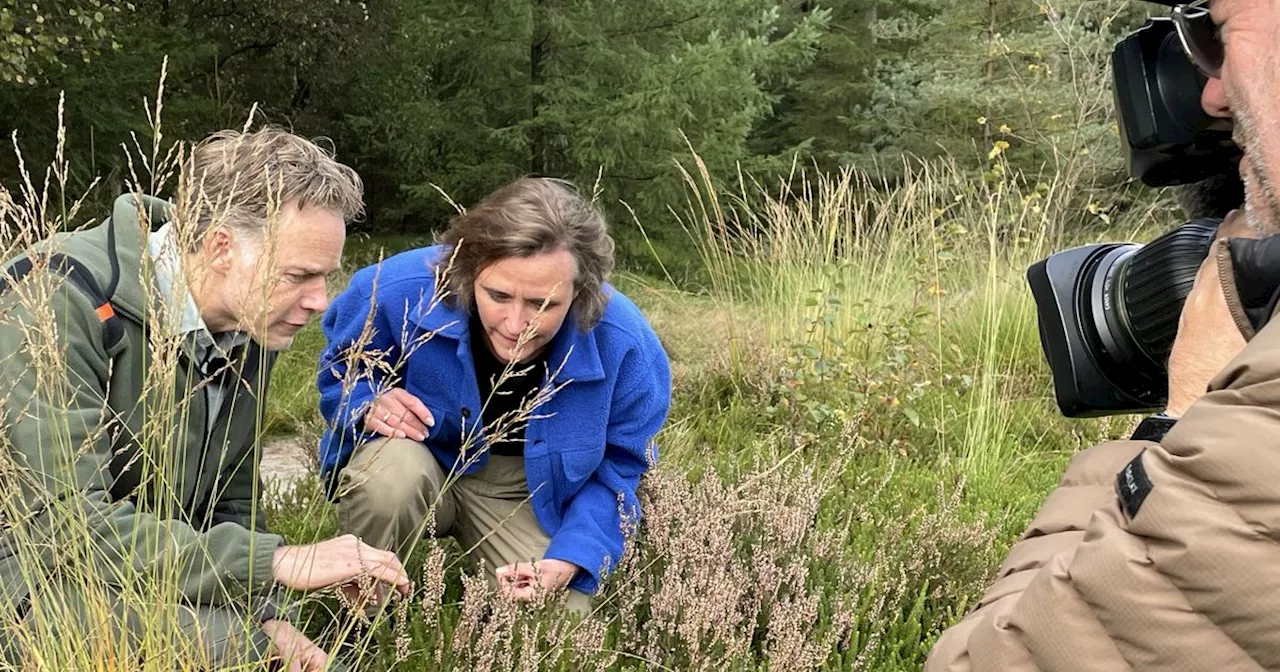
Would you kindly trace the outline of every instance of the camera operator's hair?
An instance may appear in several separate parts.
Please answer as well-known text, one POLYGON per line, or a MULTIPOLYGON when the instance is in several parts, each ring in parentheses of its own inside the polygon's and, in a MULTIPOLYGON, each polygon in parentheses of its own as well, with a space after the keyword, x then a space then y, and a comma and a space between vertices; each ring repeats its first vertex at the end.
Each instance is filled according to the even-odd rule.
POLYGON ((1244 185, 1238 174, 1219 174, 1194 183, 1174 187, 1174 196, 1177 203, 1184 211, 1188 219, 1209 218, 1223 218, 1232 210, 1242 207, 1244 200, 1244 185))
POLYGON ((547 178, 522 178, 501 187, 472 208, 454 217, 439 241, 449 247, 438 263, 442 266, 453 260, 447 276, 450 305, 470 311, 474 306, 473 288, 476 277, 489 264, 510 257, 525 257, 561 249, 567 250, 576 261, 572 310, 579 328, 586 332, 601 320, 608 298, 603 287, 614 265, 614 242, 608 233, 604 216, 593 203, 583 198, 570 182, 547 178))
POLYGON ((253 132, 221 131, 197 144, 183 163, 176 200, 178 225, 184 229, 184 237, 196 247, 214 225, 226 226, 235 231, 262 235, 275 211, 287 203, 296 201, 299 207, 316 207, 338 211, 346 222, 363 214, 363 187, 361 179, 353 169, 335 160, 332 152, 311 141, 281 129, 268 127, 253 132))

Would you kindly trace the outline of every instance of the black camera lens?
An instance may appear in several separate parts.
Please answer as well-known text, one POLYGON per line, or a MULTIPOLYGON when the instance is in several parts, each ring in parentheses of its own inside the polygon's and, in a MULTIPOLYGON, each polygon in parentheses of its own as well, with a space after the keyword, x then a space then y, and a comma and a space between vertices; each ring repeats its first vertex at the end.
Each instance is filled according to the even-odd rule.
POLYGON ((1167 399, 1166 365, 1182 308, 1200 266, 1210 250, 1220 219, 1200 219, 1189 223, 1146 245, 1112 243, 1084 246, 1057 253, 1029 268, 1027 277, 1037 304, 1041 342, 1054 377, 1055 393, 1061 412, 1070 417, 1085 417, 1152 410, 1162 407, 1167 399))
POLYGON ((1124 307, 1117 313, 1127 320, 1122 332, 1129 335, 1135 348, 1152 367, 1157 367, 1162 377, 1178 326, 1182 306, 1194 283, 1199 267, 1208 254, 1221 219, 1193 221, 1151 242, 1135 252, 1131 260, 1120 269, 1121 280, 1116 283, 1116 304, 1124 307))

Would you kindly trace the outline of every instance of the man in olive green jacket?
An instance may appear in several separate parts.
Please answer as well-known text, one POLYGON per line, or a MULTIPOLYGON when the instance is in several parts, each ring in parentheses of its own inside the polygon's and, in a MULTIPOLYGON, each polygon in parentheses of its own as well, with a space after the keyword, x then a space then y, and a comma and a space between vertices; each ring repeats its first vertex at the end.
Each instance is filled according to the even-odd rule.
POLYGON ((271 657, 288 658, 292 669, 323 669, 327 656, 278 613, 271 596, 277 585, 307 591, 373 577, 375 584, 405 591, 409 581, 396 557, 347 536, 307 546, 286 546, 281 536, 268 532, 258 508, 258 429, 275 352, 287 347, 306 322, 327 307, 326 277, 339 267, 347 221, 362 209, 359 176, 304 138, 269 129, 252 133, 221 133, 195 147, 185 165, 176 205, 133 193, 117 199, 110 218, 95 228, 51 237, 11 263, 0 309, 0 466, 7 484, 0 499, 0 643, 10 661, 25 666, 47 658, 50 643, 70 636, 103 656, 135 658, 158 633, 174 639, 195 667, 216 667, 271 657), (111 627, 102 633, 104 613, 111 627))

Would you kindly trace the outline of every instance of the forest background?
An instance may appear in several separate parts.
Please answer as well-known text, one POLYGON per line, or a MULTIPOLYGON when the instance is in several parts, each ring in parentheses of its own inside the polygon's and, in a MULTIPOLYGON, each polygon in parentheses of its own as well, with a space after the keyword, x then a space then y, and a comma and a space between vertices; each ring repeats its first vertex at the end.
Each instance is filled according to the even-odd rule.
MULTIPOLYGON (((123 187, 127 170, 120 144, 150 133, 141 101, 155 93, 161 61, 169 58, 164 120, 169 138, 190 139, 242 124, 255 103, 263 120, 308 136, 326 136, 366 180, 369 192, 368 232, 415 233, 438 228, 454 210, 439 191, 466 205, 502 183, 529 173, 597 184, 620 229, 633 228, 627 202, 647 229, 660 235, 679 232, 667 208, 685 198, 677 160, 697 151, 712 175, 732 180, 741 169, 767 184, 796 167, 824 171, 853 167, 889 185, 902 178, 905 160, 951 156, 967 169, 989 169, 998 142, 1011 168, 1025 175, 1059 172, 1070 162, 1085 162, 1097 195, 1071 215, 1086 223, 1130 201, 1108 92, 1108 56, 1112 43, 1149 13, 1147 3, 1115 0, 832 0, 658 0, 650 2, 558 0, 385 0, 378 2, 287 0, 3 1, 0 13, 0 119, 18 136, 31 163, 48 162, 55 144, 59 93, 66 92, 65 126, 73 189, 101 177, 104 203, 123 187)), ((17 165, 8 146, 0 157, 0 179, 14 180, 17 165)))
MULTIPOLYGON (((1109 56, 1114 43, 1161 7, 1129 0, 300 0, 0 0, 0 129, 15 134, 25 165, 7 142, 0 149, 0 184, 19 195, 24 167, 39 178, 53 161, 56 187, 88 201, 68 227, 92 223, 170 145, 255 120, 326 138, 366 182, 369 213, 353 227, 345 271, 434 238, 455 211, 509 180, 531 174, 572 179, 607 210, 621 259, 613 282, 644 309, 671 355, 676 388, 670 420, 658 439, 663 457, 644 485, 645 520, 627 557, 586 621, 571 622, 545 610, 519 610, 468 579, 457 548, 430 543, 409 562, 421 592, 394 620, 360 631, 331 597, 303 601, 307 630, 334 652, 364 633, 343 655, 374 669, 916 669, 939 633, 969 609, 1073 455, 1102 440, 1126 435, 1134 417, 1064 420, 1057 412, 1023 273, 1029 263, 1067 245, 1109 239, 1147 240, 1184 219, 1167 195, 1132 183, 1125 170, 1112 103, 1109 56), (166 69, 161 112, 155 103, 162 66, 166 69)), ((276 365, 263 443, 290 446, 310 461, 321 427, 314 384, 322 336, 312 324, 276 365)), ((294 543, 324 538, 337 530, 332 509, 309 474, 287 488, 267 484, 270 521, 294 543)), ((94 632, 45 640, 50 668, 94 667, 94 632)), ((173 669, 173 661, 151 651, 147 669, 173 669)))

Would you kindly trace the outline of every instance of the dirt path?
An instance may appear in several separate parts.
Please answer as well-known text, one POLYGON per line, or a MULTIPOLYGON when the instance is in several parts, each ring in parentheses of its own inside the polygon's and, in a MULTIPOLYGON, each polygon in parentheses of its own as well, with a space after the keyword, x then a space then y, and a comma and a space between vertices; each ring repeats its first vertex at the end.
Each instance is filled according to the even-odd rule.
POLYGON ((290 490, 297 481, 311 472, 312 457, 310 447, 297 437, 288 437, 269 442, 263 449, 263 454, 260 473, 264 482, 276 481, 286 490, 290 490))

